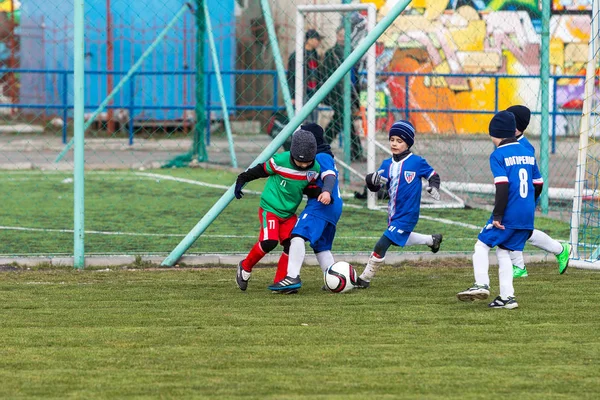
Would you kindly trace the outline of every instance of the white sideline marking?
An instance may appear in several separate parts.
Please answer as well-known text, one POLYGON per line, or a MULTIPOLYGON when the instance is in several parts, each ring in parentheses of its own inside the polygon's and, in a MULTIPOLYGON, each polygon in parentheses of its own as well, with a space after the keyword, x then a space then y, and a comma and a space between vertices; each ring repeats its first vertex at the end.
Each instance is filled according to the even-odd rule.
POLYGON ((483 226, 478 226, 461 222, 459 222, 442 218, 438 218, 420 215, 420 219, 428 220, 432 221, 439 222, 450 225, 455 225, 475 230, 481 230, 483 226))
MULTIPOLYGON (((207 183, 205 182, 192 180, 184 178, 179 178, 166 175, 157 174, 151 173, 134 173, 138 176, 150 177, 150 178, 167 180, 195 185, 200 186, 213 188, 227 190, 229 189, 229 186, 207 183)), ((252 191, 248 190, 244 190, 245 193, 254 194, 262 194, 262 192, 252 191)))

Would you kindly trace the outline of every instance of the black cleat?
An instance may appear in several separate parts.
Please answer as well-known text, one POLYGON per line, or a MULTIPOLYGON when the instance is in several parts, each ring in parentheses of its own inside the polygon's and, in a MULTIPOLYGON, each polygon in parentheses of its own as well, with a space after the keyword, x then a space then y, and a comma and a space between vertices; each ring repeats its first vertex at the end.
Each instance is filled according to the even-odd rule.
POLYGON ((361 289, 365 289, 369 287, 371 282, 363 280, 359 276, 356 281, 355 288, 361 289))
POLYGON ((245 291, 247 288, 251 273, 248 272, 243 270, 242 266, 240 261, 237 268, 236 278, 236 282, 240 290, 245 291), (244 277, 246 274, 247 278, 245 280, 244 277))
POLYGON ((432 236, 433 240, 433 244, 430 246, 429 246, 432 252, 432 253, 436 253, 439 251, 441 243, 442 243, 443 239, 443 238, 442 234, 433 234, 432 236))

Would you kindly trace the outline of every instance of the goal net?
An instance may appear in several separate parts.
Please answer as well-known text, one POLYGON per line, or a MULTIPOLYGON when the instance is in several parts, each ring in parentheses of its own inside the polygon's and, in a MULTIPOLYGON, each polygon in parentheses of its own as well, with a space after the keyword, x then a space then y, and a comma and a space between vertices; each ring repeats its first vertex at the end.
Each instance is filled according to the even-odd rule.
POLYGON ((576 171, 571 224, 571 235, 570 240, 573 247, 572 260, 572 265, 584 268, 600 269, 600 190, 599 186, 600 170, 600 143, 598 139, 600 135, 600 120, 599 116, 600 106, 597 80, 598 62, 598 38, 599 32, 598 9, 598 0, 593 0, 592 5, 592 19, 589 43, 584 96, 579 141, 579 147, 576 171))

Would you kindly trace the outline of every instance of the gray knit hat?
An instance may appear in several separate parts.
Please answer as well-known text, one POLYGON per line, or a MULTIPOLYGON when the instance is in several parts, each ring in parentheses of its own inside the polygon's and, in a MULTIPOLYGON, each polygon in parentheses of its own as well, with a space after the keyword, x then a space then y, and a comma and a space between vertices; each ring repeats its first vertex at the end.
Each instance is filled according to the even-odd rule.
POLYGON ((298 130, 293 134, 291 144, 290 153, 293 159, 300 162, 309 162, 314 160, 316 155, 317 149, 317 145, 316 140, 314 136, 311 132, 304 130, 298 130))

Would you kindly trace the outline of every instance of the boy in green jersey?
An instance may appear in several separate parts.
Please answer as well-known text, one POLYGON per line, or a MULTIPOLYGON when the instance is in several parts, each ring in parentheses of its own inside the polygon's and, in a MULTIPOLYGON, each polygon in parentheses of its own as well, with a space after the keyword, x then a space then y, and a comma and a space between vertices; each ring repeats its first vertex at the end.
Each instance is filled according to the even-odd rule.
POLYGON ((261 196, 259 211, 259 217, 261 228, 258 241, 253 247, 245 259, 238 264, 236 280, 238 286, 242 291, 246 290, 253 266, 280 243, 283 247, 283 252, 279 260, 274 282, 278 282, 286 277, 291 233, 297 221, 296 211, 303 198, 303 193, 309 184, 315 182, 320 172, 320 166, 315 160, 317 148, 316 139, 312 133, 304 130, 299 130, 293 134, 290 151, 276 154, 268 162, 260 164, 241 173, 236 180, 235 195, 237 199, 241 199, 243 195, 242 188, 246 183, 259 178, 268 178, 261 196))

